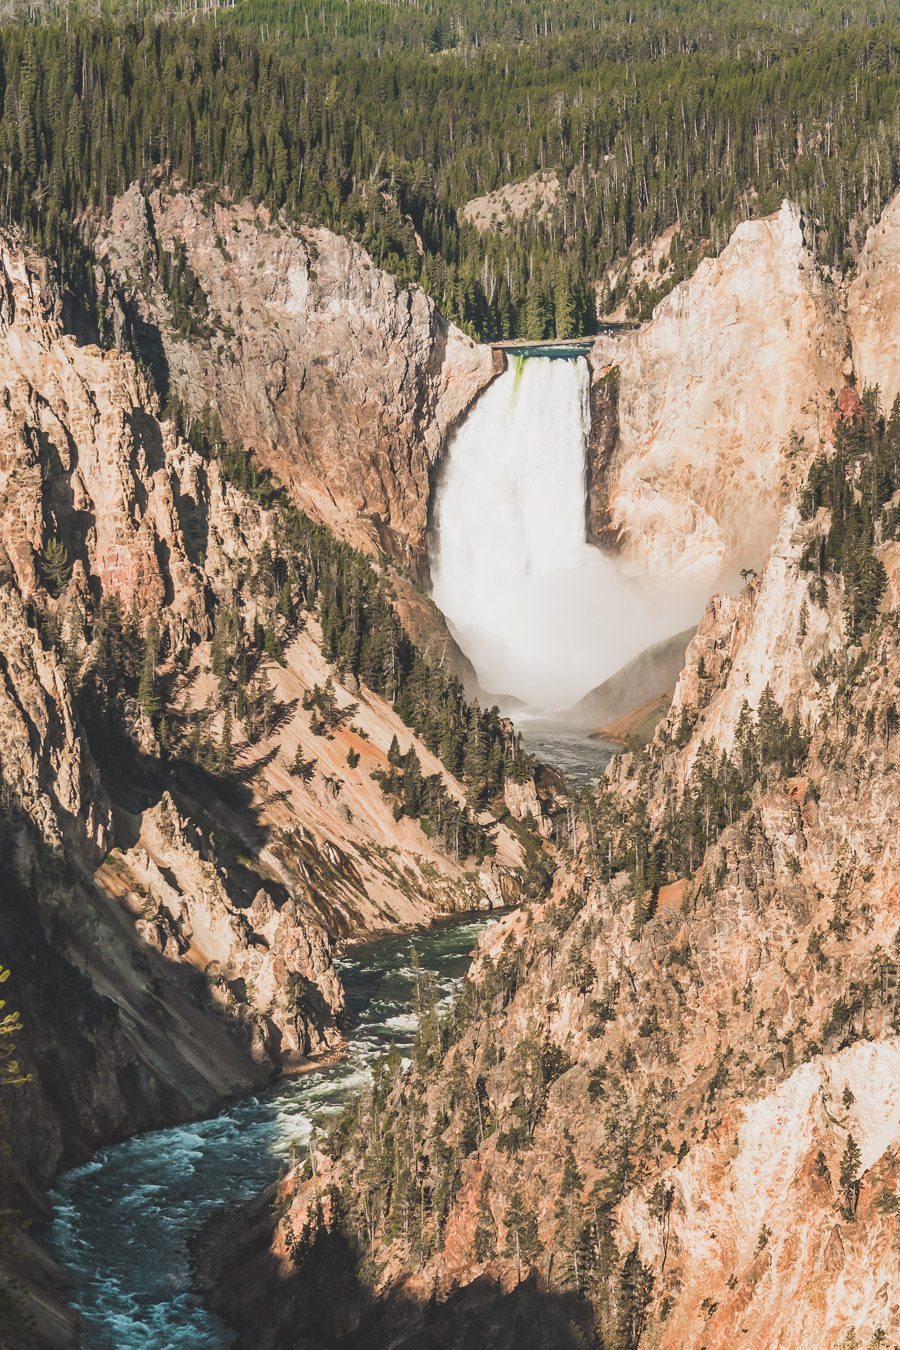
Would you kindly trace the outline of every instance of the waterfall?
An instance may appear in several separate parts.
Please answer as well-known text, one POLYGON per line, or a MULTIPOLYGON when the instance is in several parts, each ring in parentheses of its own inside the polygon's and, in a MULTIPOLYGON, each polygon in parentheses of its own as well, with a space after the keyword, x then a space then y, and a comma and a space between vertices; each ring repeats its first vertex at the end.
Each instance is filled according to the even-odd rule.
POLYGON ((431 561, 433 597, 488 692, 519 698, 528 708, 544 712, 567 707, 623 665, 648 644, 685 626, 680 607, 622 571, 616 562, 586 541, 586 440, 589 429, 590 370, 585 359, 519 358, 482 394, 450 442, 437 492, 431 561))

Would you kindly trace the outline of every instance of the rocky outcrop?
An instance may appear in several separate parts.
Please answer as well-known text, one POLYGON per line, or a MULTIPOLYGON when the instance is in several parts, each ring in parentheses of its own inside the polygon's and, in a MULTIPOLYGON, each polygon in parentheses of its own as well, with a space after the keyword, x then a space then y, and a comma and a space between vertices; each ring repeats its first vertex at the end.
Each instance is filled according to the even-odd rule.
MULTIPOLYGON (((204 857, 203 831, 189 828, 169 795, 158 790, 159 767, 149 766, 139 803, 128 794, 116 801, 116 770, 101 774, 75 707, 73 692, 88 660, 98 598, 116 599, 141 631, 151 617, 161 617, 166 642, 175 649, 204 638, 209 628, 205 587, 234 587, 234 554, 246 559, 261 513, 222 483, 217 467, 202 463, 154 413, 154 399, 129 357, 80 346, 59 332, 51 287, 14 244, 4 241, 0 255, 4 301, 0 324, 5 384, 0 432, 0 518, 3 656, 0 672, 0 750, 7 823, 3 958, 19 972, 35 1080, 23 1108, 31 1119, 25 1156, 42 1178, 103 1140, 179 1114, 206 1110, 224 1096, 270 1075, 298 1034, 296 1009, 281 1018, 272 980, 246 980, 246 997, 232 1001, 224 1019, 208 977, 211 955, 189 945, 201 916, 226 928, 215 953, 224 979, 243 980, 248 962, 262 967, 265 925, 239 915, 233 892, 204 857), (47 595, 42 551, 48 540, 63 544, 71 573, 58 600, 47 595), (147 914, 162 905, 192 908, 184 940, 162 939, 147 914), (128 890, 121 846, 132 834, 155 841, 138 882, 128 890), (202 503, 206 532, 206 576, 193 563, 183 528, 202 503), (71 984, 70 1030, 61 1033, 49 991, 55 980, 71 984), (96 1034, 72 1033, 85 1022, 96 1024, 96 1034), (58 1053, 71 1039, 65 1070, 58 1053)), ((307 906, 282 917, 283 951, 267 957, 316 989, 321 1005, 304 1026, 300 1051, 334 1043, 341 998, 321 918, 307 906)), ((141 712, 134 710, 134 739, 142 741, 141 712)))
POLYGON ((565 193, 556 173, 538 172, 519 182, 505 184, 490 193, 471 199, 462 206, 460 213, 463 220, 481 233, 488 231, 507 233, 527 217, 534 216, 535 221, 544 222, 562 205, 565 193))
POLYGON ((325 229, 293 230, 251 203, 210 202, 202 193, 142 192, 135 186, 116 201, 95 250, 124 305, 126 323, 173 392, 195 412, 214 411, 228 439, 252 449, 262 464, 274 470, 301 506, 354 543, 423 565, 431 471, 448 431, 498 370, 499 358, 446 322, 419 287, 405 287, 374 265, 360 246, 325 229), (189 304, 179 299, 178 285, 192 287, 189 304))
POLYGON ((884 406, 889 410, 900 391, 900 193, 886 205, 878 222, 870 227, 848 292, 847 309, 852 344, 853 362, 858 386, 879 385, 884 406))
MULTIPOLYGON (((207 1111, 225 1097, 339 1046, 343 995, 332 961, 335 941, 428 921, 438 914, 487 902, 477 869, 451 856, 410 817, 398 819, 372 773, 383 769, 394 737, 461 802, 465 792, 384 701, 363 686, 332 696, 349 711, 335 729, 322 724, 307 696, 334 679, 313 614, 297 616, 282 658, 259 662, 254 686, 269 718, 262 728, 236 706, 228 727, 216 670, 216 625, 226 609, 235 632, 258 633, 271 616, 257 576, 282 525, 277 506, 265 506, 227 481, 220 462, 194 451, 160 413, 155 395, 129 355, 79 344, 61 331, 57 298, 46 268, 6 238, 0 244, 0 637, 0 768, 3 788, 0 958, 15 970, 33 1082, 21 1097, 23 1159, 42 1180, 105 1141, 163 1121, 207 1111), (165 695, 165 717, 152 719, 140 691, 127 698, 118 686, 132 660, 151 662, 151 701, 165 695), (212 773, 195 751, 223 746, 222 771, 212 773), (146 646, 151 620, 158 630, 151 658, 146 646)), ((522 854, 512 835, 486 818, 497 834, 495 864, 507 890, 522 854)))
POLYGON ((847 372, 847 336, 835 293, 824 280, 805 245, 800 211, 786 203, 775 217, 742 223, 719 258, 702 260, 693 276, 658 304, 651 321, 635 331, 598 337, 591 356, 595 382, 614 367, 618 374, 618 442, 603 464, 595 465, 591 483, 602 489, 602 499, 591 503, 591 518, 606 523, 602 538, 616 540, 625 558, 655 577, 712 586, 732 581, 742 567, 759 567, 774 536, 786 495, 784 480, 793 434, 817 444, 826 410, 847 372))

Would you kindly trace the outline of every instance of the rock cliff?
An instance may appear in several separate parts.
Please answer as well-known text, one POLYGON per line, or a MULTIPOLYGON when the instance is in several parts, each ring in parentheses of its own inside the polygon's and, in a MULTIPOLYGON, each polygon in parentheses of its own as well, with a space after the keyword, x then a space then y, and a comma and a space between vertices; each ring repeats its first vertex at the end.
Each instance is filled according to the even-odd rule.
MULTIPOLYGON (((160 413, 157 396, 129 354, 80 344, 60 328, 60 305, 49 268, 7 237, 0 240, 0 714, 0 961, 14 969, 14 997, 25 1023, 23 1050, 32 1081, 16 1098, 17 1150, 25 1191, 110 1139, 208 1110, 228 1096, 339 1048, 343 993, 332 961, 336 943, 517 894, 521 844, 484 809, 476 824, 491 858, 467 856, 392 802, 382 783, 392 749, 412 753, 437 795, 437 809, 473 823, 466 791, 386 700, 324 655, 316 569, 347 567, 379 586, 369 563, 314 528, 240 452, 186 437, 160 413)), ((65 1343, 61 1324, 48 1332, 48 1344, 65 1343)), ((335 580, 328 599, 342 599, 335 580)))
POLYGON ((616 541, 627 558, 656 577, 712 586, 733 580, 742 567, 758 567, 765 557, 786 498, 784 479, 792 433, 816 440, 829 405, 848 372, 848 336, 835 287, 825 281, 806 246, 799 210, 786 203, 775 217, 740 224, 720 257, 702 260, 693 276, 675 288, 656 308, 652 320, 633 331, 598 337, 590 357, 597 382, 613 367, 618 379, 618 438, 601 463, 592 465, 594 535, 606 542, 616 541))
POLYGON ((854 368, 859 386, 878 383, 886 407, 890 407, 900 391, 900 193, 886 205, 878 222, 869 228, 854 278, 849 286, 848 309, 854 368))
POLYGON ((172 392, 195 411, 214 410, 228 438, 252 448, 261 462, 276 472, 301 506, 357 544, 422 566, 431 471, 448 431, 497 371, 496 356, 445 321, 419 287, 406 288, 374 266, 361 246, 322 228, 293 231, 249 203, 211 202, 201 194, 153 191, 146 195, 134 186, 116 202, 95 250, 125 306, 120 322, 146 351, 172 392))

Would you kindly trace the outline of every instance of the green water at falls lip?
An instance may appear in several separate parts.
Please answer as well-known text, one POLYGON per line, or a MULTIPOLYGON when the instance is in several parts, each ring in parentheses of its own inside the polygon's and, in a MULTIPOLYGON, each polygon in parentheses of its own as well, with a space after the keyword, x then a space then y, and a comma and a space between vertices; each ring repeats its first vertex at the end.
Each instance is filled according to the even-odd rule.
POLYGON ((188 1242, 214 1210, 248 1200, 276 1178, 294 1142, 305 1143, 312 1129, 337 1111, 349 1094, 366 1083, 371 1064, 394 1041, 404 1052, 411 1044, 416 1024, 410 1010, 414 974, 409 957, 414 946, 422 968, 434 971, 442 997, 449 1000, 464 976, 477 935, 490 923, 492 916, 467 914, 423 932, 360 946, 340 962, 351 1026, 347 1057, 339 1063, 277 1084, 266 1092, 242 1098, 211 1119, 148 1133, 102 1150, 91 1162, 60 1177, 53 1195, 54 1219, 48 1234, 50 1246, 72 1281, 70 1301, 83 1317, 83 1350, 225 1350, 235 1337, 190 1289, 188 1242))

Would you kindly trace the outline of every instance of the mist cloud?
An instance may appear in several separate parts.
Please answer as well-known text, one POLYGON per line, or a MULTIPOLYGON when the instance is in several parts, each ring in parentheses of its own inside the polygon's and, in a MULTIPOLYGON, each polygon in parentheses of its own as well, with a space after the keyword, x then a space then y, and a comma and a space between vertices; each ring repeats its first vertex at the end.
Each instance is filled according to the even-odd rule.
POLYGON ((646 647, 694 623, 702 609, 702 597, 628 576, 618 562, 588 544, 585 535, 585 449, 589 423, 589 369, 586 361, 535 357, 516 362, 482 394, 449 446, 436 504, 436 533, 431 565, 434 596, 487 691, 520 699, 531 709, 544 712, 568 707, 646 647))

